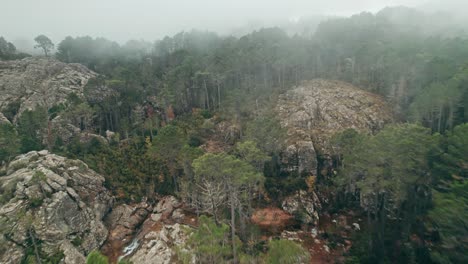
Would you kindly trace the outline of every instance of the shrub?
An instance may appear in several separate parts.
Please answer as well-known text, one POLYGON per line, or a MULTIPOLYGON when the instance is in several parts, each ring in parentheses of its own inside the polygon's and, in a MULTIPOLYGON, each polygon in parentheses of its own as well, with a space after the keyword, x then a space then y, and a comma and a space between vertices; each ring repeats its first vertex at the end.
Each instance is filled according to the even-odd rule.
POLYGON ((269 245, 269 249, 266 258, 266 263, 273 264, 287 264, 306 263, 310 263, 310 256, 308 252, 300 245, 294 242, 288 240, 284 240, 280 239, 281 240, 274 240, 270 241, 269 245))
POLYGON ((108 258, 100 253, 99 251, 95 250, 88 255, 86 260, 86 264, 108 264, 108 258))

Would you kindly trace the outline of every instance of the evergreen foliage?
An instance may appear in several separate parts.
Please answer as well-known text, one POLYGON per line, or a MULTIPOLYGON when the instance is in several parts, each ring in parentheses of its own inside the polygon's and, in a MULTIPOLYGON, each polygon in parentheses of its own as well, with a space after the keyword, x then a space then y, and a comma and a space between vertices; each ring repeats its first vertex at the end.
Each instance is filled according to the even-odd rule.
POLYGON ((282 239, 278 240, 271 240, 268 245, 269 249, 266 255, 266 263, 271 264, 285 264, 306 263, 310 263, 310 256, 308 252, 300 245, 292 241, 282 239))
POLYGON ((100 253, 99 251, 95 250, 91 252, 90 252, 86 259, 86 264, 108 264, 108 258, 100 253))

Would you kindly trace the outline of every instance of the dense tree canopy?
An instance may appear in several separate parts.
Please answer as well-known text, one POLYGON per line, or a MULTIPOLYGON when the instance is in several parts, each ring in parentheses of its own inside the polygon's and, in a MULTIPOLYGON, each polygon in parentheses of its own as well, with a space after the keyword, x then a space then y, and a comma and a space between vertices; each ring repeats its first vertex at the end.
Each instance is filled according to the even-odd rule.
POLYGON ((187 258, 189 264, 193 253, 199 263, 225 263, 231 254, 231 249, 229 246, 229 226, 226 224, 217 225, 213 220, 205 216, 201 216, 199 219, 199 227, 190 237, 188 244, 194 251, 187 254, 180 253, 179 258, 183 259, 187 258))
POLYGON ((196 182, 200 187, 200 192, 207 200, 211 202, 212 213, 216 216, 216 212, 223 204, 225 199, 230 208, 231 230, 231 243, 233 251, 234 261, 238 258, 237 253, 235 221, 236 216, 236 212, 241 215, 242 213, 242 199, 242 194, 244 190, 251 191, 247 186, 254 185, 261 181, 262 175, 256 171, 253 166, 232 156, 224 154, 212 154, 208 153, 193 161, 193 165, 196 177, 196 182))
MULTIPOLYGON (((37 106, 34 111, 20 109, 22 98, 1 106, 2 113, 12 124, 0 124, 0 163, 8 163, 14 155, 44 148, 56 153, 85 161, 90 167, 105 176, 106 184, 120 202, 138 202, 145 197, 152 203, 165 194, 178 195, 199 217, 199 228, 194 231, 188 243, 201 263, 246 262, 289 263, 308 262, 310 255, 299 245, 287 240, 260 241, 248 223, 255 206, 280 206, 283 196, 305 188, 323 195, 324 210, 330 213, 349 210, 365 221, 364 231, 353 239, 348 261, 362 263, 466 263, 466 225, 468 150, 468 37, 449 26, 442 15, 428 15, 406 7, 385 9, 375 14, 365 12, 346 18, 331 18, 320 23, 314 34, 289 35, 281 28, 262 28, 240 37, 218 35, 214 33, 198 31, 182 32, 155 42, 133 41, 123 44, 102 38, 85 36, 67 37, 57 45, 56 58, 66 63, 81 63, 100 75, 87 82, 83 95, 71 94, 66 103, 53 106, 37 106), (338 79, 383 96, 393 108, 396 122, 373 134, 365 134, 349 129, 333 136, 330 173, 312 184, 281 170, 281 153, 288 135, 275 115, 277 96, 302 81, 316 78, 338 79), (64 120, 83 134, 95 134, 92 139, 74 136, 65 143, 51 131, 51 122, 64 120)), ((0 60, 24 58, 12 44, 0 36, 0 60)), ((35 39, 46 56, 50 56, 55 44, 42 34, 35 39)), ((87 257, 103 263, 107 262, 97 251, 87 257)), ((319 170, 326 166, 319 156, 319 170)), ((339 236, 331 232, 321 236, 339 236)))
POLYGON ((194 107, 210 109, 224 108, 230 104, 231 95, 247 94, 254 100, 261 101, 261 93, 271 93, 276 89, 283 89, 307 79, 318 78, 341 79, 389 97, 401 119, 420 122, 438 132, 442 132, 466 121, 467 90, 465 65, 468 58, 467 40, 463 37, 443 36, 439 30, 425 30, 425 24, 414 18, 438 20, 442 18, 427 17, 411 9, 399 8, 388 8, 376 14, 363 13, 347 18, 331 19, 321 23, 312 38, 298 35, 289 36, 280 28, 268 28, 259 30, 239 38, 229 37, 223 38, 211 33, 195 31, 183 32, 152 44, 142 41, 133 41, 123 45, 101 38, 81 37, 68 37, 58 45, 57 57, 63 61, 83 63, 97 72, 105 74, 109 80, 123 81, 125 89, 138 89, 142 93, 158 96, 162 109, 171 105, 177 113, 190 111, 194 107), (400 21, 412 21, 414 26, 410 27, 400 21))
POLYGON ((410 227, 418 216, 422 214, 427 207, 430 200, 430 187, 432 182, 430 162, 431 154, 436 153, 439 145, 439 135, 431 135, 431 130, 421 126, 412 124, 401 124, 388 126, 375 135, 362 135, 349 130, 336 137, 335 144, 341 155, 341 163, 338 176, 335 180, 351 196, 355 196, 363 209, 367 212, 367 222, 373 233, 369 240, 369 251, 374 253, 375 260, 385 257, 385 242, 388 238, 388 232, 393 232, 392 236, 397 237, 400 231, 403 239, 407 239, 410 227), (392 226, 398 226, 398 232, 392 231, 392 226))
POLYGON ((463 263, 468 261, 468 248, 467 244, 468 234, 468 184, 466 181, 462 183, 454 183, 451 187, 450 191, 441 192, 437 191, 434 194, 434 207, 428 214, 430 219, 429 226, 439 234, 441 242, 431 255, 436 263, 463 263))

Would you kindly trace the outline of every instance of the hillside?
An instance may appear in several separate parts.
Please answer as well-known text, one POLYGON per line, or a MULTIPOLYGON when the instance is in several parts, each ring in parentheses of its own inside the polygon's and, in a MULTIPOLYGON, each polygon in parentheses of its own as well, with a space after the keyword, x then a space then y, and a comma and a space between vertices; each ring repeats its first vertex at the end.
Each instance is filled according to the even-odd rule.
MULTIPOLYGON (((404 263, 444 264, 468 262, 468 123, 468 39, 456 17, 443 12, 426 12, 404 6, 384 8, 377 12, 360 12, 351 16, 313 16, 326 18, 319 23, 289 13, 287 27, 260 28, 241 36, 227 35, 196 29, 154 40, 156 34, 208 11, 207 23, 215 13, 221 18, 220 26, 225 26, 226 17, 214 11, 217 5, 206 8, 198 0, 182 20, 171 16, 167 24, 148 24, 149 19, 162 19, 168 10, 174 7, 177 14, 183 14, 180 6, 147 1, 142 6, 122 0, 108 5, 102 2, 102 9, 93 1, 48 5, 41 2, 32 12, 9 12, 8 7, 25 5, 15 0, 6 5, 6 15, 23 23, 7 23, 7 34, 17 35, 17 27, 48 33, 27 37, 38 51, 34 56, 20 52, 12 40, 0 35, 0 263, 25 264, 135 264, 170 263, 231 264, 361 263, 365 264, 404 263), (91 22, 93 10, 105 10, 110 6, 113 16, 96 12, 98 19, 115 28, 110 32, 103 32, 91 22), (120 41, 147 31, 152 40, 131 40, 122 43, 101 37, 117 34, 120 41), (118 12, 125 2, 125 14, 138 16, 130 21, 118 12), (80 14, 86 16, 82 24, 70 18, 80 14), (145 5, 164 5, 160 9, 142 10, 145 5), (54 22, 53 27, 34 28, 43 22, 54 22), (63 27, 61 40, 57 41, 57 27, 63 27)), ((303 12, 318 10, 321 5, 334 5, 331 10, 358 8, 358 4, 308 3, 302 0, 303 12)), ((269 6, 258 10, 264 15, 273 11, 269 6)), ((238 0, 231 3, 232 7, 241 5, 238 0)), ((288 9, 296 5, 284 2, 288 9)))

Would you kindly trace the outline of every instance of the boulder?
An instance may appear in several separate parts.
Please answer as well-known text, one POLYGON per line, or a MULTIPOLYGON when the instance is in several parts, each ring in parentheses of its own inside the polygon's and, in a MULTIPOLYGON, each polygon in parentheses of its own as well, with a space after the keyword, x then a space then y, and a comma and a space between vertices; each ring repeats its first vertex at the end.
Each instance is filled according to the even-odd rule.
POLYGON ((185 217, 185 215, 183 209, 179 208, 175 210, 174 210, 171 217, 174 221, 180 221, 184 219, 185 217))
POLYGON ((173 196, 164 196, 158 203, 154 208, 153 213, 153 214, 160 215, 159 220, 164 221, 169 220, 167 219, 172 219, 172 217, 183 218, 183 214, 179 209, 175 215, 173 213, 174 211, 182 206, 181 202, 176 198, 173 196))
POLYGON ((61 253, 65 254, 64 263, 83 263, 84 258, 91 250, 99 248, 106 239, 108 231, 102 220, 113 204, 113 199, 109 192, 103 186, 104 178, 92 170, 82 161, 69 159, 49 153, 45 151, 33 151, 16 157, 9 165, 6 176, 0 177, 1 198, 0 203, 0 216, 1 230, 0 245, 7 245, 8 249, 0 254, 0 263, 20 263, 16 260, 23 258, 25 253, 24 248, 29 248, 40 241, 39 251, 44 255, 50 256, 61 253))
POLYGON ((359 231, 360 231, 360 225, 357 223, 353 223, 352 225, 354 230, 359 231))
POLYGON ((108 130, 106 130, 105 135, 106 133, 106 138, 109 142, 114 138, 115 134, 115 132, 108 130))
POLYGON ((318 166, 317 161, 317 155, 315 151, 314 146, 311 140, 300 140, 291 142, 282 153, 281 157, 283 166, 281 167, 283 171, 290 172, 288 173, 296 172, 300 174, 313 175, 317 175, 317 170, 318 166))
POLYGON ((302 244, 303 240, 301 237, 302 237, 305 235, 303 231, 288 231, 286 230, 282 232, 280 236, 283 240, 284 239, 292 241, 295 241, 302 244))
POLYGON ((154 208, 153 212, 156 213, 172 213, 173 210, 181 205, 180 201, 176 198, 173 196, 165 196, 160 200, 154 208))
POLYGON ((302 190, 300 190, 295 194, 287 197, 283 200, 282 205, 282 209, 290 214, 295 216, 300 221, 305 224, 312 224, 316 225, 319 219, 319 215, 318 212, 321 208, 321 204, 319 199, 315 192, 308 193, 302 190))

